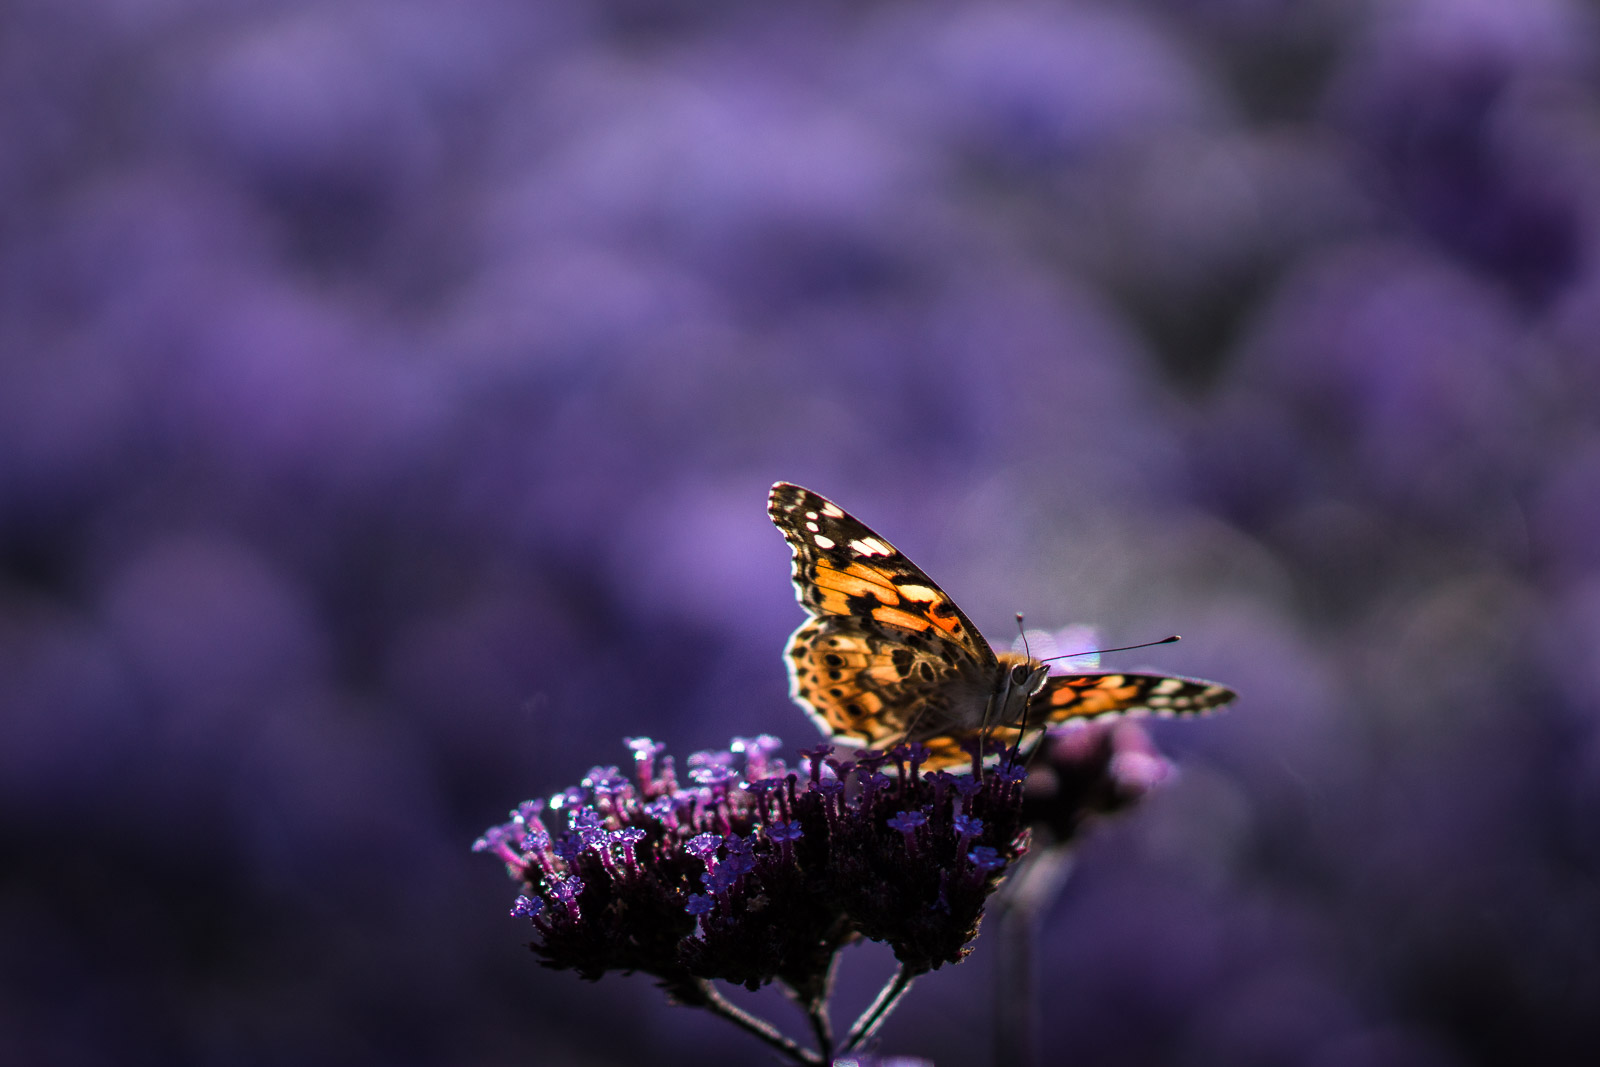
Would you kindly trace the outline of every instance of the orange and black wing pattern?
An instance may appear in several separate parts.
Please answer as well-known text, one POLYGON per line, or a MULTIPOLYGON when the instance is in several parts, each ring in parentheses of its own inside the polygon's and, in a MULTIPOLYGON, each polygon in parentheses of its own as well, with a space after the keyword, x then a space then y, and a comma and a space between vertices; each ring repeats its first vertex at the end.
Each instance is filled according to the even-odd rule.
POLYGON ((769 514, 793 550, 793 579, 799 601, 811 617, 792 634, 786 652, 792 696, 826 734, 847 741, 879 748, 893 745, 914 732, 918 735, 980 722, 997 661, 987 643, 951 599, 908 558, 866 526, 820 495, 790 483, 777 483, 769 497, 769 514))
POLYGON ((1220 707, 1234 700, 1237 693, 1226 687, 1209 681, 1149 673, 1092 672, 1049 676, 1041 691, 1031 699, 1029 720, 1037 719, 1042 725, 1055 725, 1078 719, 1089 720, 1104 717, 1154 715, 1162 718, 1200 714, 1220 707))
POLYGON ((1010 652, 997 656, 962 611, 926 574, 891 544, 828 499, 796 485, 780 482, 771 489, 768 512, 792 549, 796 596, 810 617, 792 634, 785 652, 793 698, 831 738, 882 749, 909 739, 930 748, 929 769, 953 767, 969 759, 968 747, 981 740, 989 752, 1001 747, 1028 748, 1052 725, 1124 715, 1181 716, 1205 712, 1234 700, 1234 692, 1216 683, 1159 674, 1098 672, 1051 675, 1025 705, 997 700, 1007 672, 1021 664, 1043 671, 1042 662, 1010 652))
POLYGON ((959 608, 927 575, 896 548, 829 500, 805 488, 781 482, 772 487, 767 511, 793 551, 792 577, 801 606, 818 619, 835 616, 870 619, 886 627, 943 638, 987 666, 996 661, 987 643, 959 608))

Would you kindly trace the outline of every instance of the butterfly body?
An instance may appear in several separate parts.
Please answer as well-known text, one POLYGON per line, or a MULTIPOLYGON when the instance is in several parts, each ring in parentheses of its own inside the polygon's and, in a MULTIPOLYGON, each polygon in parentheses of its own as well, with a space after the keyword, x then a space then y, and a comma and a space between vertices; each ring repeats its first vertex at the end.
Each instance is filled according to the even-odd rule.
POLYGON ((780 482, 770 491, 769 514, 791 547, 796 597, 809 616, 791 636, 786 651, 793 699, 835 740, 878 748, 911 741, 929 747, 928 768, 951 767, 969 759, 968 747, 983 736, 990 747, 1031 745, 1047 726, 1071 719, 1123 714, 1186 714, 1214 708, 1234 698, 1230 690, 1212 683, 1161 675, 1104 673, 1050 675, 1046 664, 1027 655, 994 651, 958 607, 925 573, 885 540, 829 500, 802 487, 780 482))

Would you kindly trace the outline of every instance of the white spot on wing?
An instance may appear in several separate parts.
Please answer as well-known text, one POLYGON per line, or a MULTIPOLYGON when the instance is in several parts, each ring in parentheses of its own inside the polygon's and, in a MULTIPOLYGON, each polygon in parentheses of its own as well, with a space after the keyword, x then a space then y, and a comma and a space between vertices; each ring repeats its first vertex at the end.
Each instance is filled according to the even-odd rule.
POLYGON ((892 549, 881 541, 873 537, 856 539, 850 543, 850 547, 860 555, 869 556, 886 556, 892 554, 892 549))
POLYGON ((814 543, 820 548, 824 550, 829 550, 835 547, 835 543, 832 539, 820 534, 814 535, 814 543))

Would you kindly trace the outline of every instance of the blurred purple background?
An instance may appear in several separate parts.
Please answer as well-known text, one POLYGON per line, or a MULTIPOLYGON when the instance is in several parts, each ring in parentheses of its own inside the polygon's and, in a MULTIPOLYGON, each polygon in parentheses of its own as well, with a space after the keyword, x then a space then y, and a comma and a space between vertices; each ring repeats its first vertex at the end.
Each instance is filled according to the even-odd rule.
MULTIPOLYGON (((0 14, 0 1056, 6 1064, 468 1065, 765 1063, 759 1045, 632 978, 590 984, 536 967, 501 870, 467 846, 514 803, 626 758, 622 736, 648 733, 679 754, 764 730, 808 746, 814 731, 787 698, 779 648, 800 617, 763 495, 781 477, 833 496, 925 565, 989 634, 1089 621, 1112 644, 1184 633, 1183 645, 1112 661, 1218 678, 1244 694, 1228 716, 1156 728, 1181 780, 1091 843, 1044 933, 1045 1047, 1072 1064, 1351 1067, 1580 1064, 1600 1040, 1600 118, 1594 6, 1572 0, 746 3, 387 0, 341 4, 18 0, 0 14)), ((954 1065, 986 1062, 992 958, 927 977, 886 1030, 886 1049, 954 1065)), ((853 1014, 889 968, 870 948, 847 959, 841 1011, 853 1014)))

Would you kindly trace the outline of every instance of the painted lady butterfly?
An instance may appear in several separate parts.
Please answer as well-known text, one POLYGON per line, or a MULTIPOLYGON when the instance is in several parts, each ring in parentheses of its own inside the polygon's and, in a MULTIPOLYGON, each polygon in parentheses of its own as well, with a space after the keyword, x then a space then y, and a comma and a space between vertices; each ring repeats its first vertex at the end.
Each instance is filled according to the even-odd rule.
POLYGON ((1048 665, 1023 653, 995 652, 952 600, 901 552, 832 502, 800 486, 779 482, 771 489, 768 512, 794 552, 792 576, 800 603, 810 616, 791 636, 786 652, 793 698, 832 739, 882 749, 907 740, 930 748, 929 768, 954 767, 972 758, 963 746, 986 734, 986 751, 1034 744, 1048 727, 1069 720, 1145 714, 1188 715, 1219 707, 1234 699, 1235 692, 1215 683, 1165 675, 1098 672, 1050 675, 1048 665))

